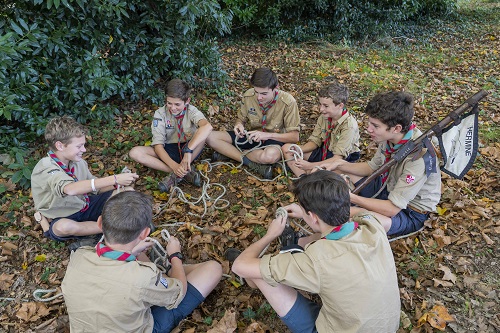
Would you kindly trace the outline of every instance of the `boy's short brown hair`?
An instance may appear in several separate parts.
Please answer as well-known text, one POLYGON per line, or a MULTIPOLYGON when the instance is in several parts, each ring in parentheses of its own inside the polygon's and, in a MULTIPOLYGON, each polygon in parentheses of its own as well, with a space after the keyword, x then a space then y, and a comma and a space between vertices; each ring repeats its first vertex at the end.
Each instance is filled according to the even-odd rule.
POLYGON ((166 91, 165 89, 166 97, 177 98, 178 98, 185 102, 189 99, 191 92, 191 88, 188 83, 180 79, 171 79, 167 84, 166 91))
POLYGON ((73 138, 78 138, 86 135, 86 128, 81 124, 72 118, 68 116, 64 116, 60 117, 56 117, 50 120, 47 124, 45 130, 45 139, 51 149, 54 150, 56 149, 55 144, 58 141, 66 145, 70 143, 73 138))
POLYGON ((337 82, 334 82, 324 87, 319 90, 318 97, 323 98, 331 98, 336 106, 342 102, 346 106, 349 96, 349 92, 348 87, 337 82))
POLYGON ((269 68, 259 68, 255 70, 250 79, 250 83, 253 87, 264 88, 275 89, 278 85, 278 79, 276 74, 269 68))
POLYGON ((370 117, 379 120, 384 124, 388 126, 388 129, 397 125, 401 125, 403 134, 409 131, 414 115, 414 100, 412 94, 402 91, 391 91, 384 93, 380 93, 376 95, 370 100, 365 109, 365 113, 370 117))

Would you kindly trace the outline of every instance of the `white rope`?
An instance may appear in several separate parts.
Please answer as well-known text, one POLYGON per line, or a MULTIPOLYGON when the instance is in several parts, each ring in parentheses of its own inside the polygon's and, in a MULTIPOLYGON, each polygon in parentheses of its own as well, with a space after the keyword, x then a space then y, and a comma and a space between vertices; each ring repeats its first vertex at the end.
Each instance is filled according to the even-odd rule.
MULTIPOLYGON (((170 206, 171 199, 173 198, 175 193, 177 193, 177 197, 181 201, 189 205, 196 205, 202 202, 204 210, 201 215, 190 212, 188 212, 189 215, 196 216, 202 218, 205 216, 208 210, 208 203, 212 201, 212 207, 219 210, 227 208, 231 203, 227 200, 222 198, 227 191, 225 186, 219 183, 210 183, 210 179, 207 175, 200 171, 199 170, 200 175, 204 178, 200 196, 196 197, 192 200, 188 200, 184 192, 180 187, 176 186, 173 187, 170 194, 170 198, 166 204, 161 205, 159 211, 155 216, 156 217, 163 213, 166 208, 170 206), (215 188, 219 188, 222 192, 219 196, 213 197, 208 194, 209 190, 215 188)), ((212 170, 212 166, 208 160, 202 160, 201 163, 206 163, 208 166, 207 170, 207 174, 212 170)))
POLYGON ((39 294, 48 294, 53 293, 57 291, 57 289, 36 289, 33 293, 33 297, 36 301, 41 302, 48 302, 60 297, 64 295, 61 293, 55 295, 51 297, 43 298, 39 297, 39 294))
MULTIPOLYGON (((131 173, 132 171, 126 166, 122 169, 121 173, 131 173)), ((125 187, 126 186, 121 185, 117 185, 116 192, 117 194, 120 193, 121 189, 125 187)))

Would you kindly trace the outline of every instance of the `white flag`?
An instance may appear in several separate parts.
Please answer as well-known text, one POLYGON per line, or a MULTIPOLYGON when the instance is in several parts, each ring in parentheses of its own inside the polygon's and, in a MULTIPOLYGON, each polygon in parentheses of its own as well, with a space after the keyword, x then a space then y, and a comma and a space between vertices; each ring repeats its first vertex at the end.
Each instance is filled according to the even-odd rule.
POLYGON ((439 138, 440 149, 443 156, 444 166, 442 170, 446 173, 456 178, 461 179, 472 166, 476 157, 478 149, 478 111, 476 106, 469 115, 465 115, 458 125, 452 124, 447 129, 443 130, 443 134, 439 138))

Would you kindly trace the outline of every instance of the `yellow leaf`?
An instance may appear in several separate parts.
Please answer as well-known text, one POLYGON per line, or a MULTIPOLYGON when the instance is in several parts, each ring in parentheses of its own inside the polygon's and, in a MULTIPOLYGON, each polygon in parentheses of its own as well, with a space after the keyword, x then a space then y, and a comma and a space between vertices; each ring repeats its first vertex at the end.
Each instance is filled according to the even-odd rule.
POLYGON ((92 108, 91 107, 91 111, 94 111, 96 109, 97 105, 98 104, 94 104, 92 108))
POLYGON ((35 257, 35 261, 40 262, 45 262, 46 260, 46 255, 44 254, 40 254, 35 257))
POLYGON ((236 168, 233 168, 230 172, 231 174, 235 174, 239 172, 240 171, 236 168))
POLYGON ((153 141, 146 141, 144 145, 146 146, 150 146, 152 142, 153 141))
POLYGON ((25 261, 22 265, 22 269, 25 270, 28 268, 28 263, 26 262, 25 261))
POLYGON ((111 44, 112 43, 114 39, 113 38, 111 34, 109 37, 109 44, 111 44))
POLYGON ((158 199, 163 200, 168 200, 168 193, 164 192, 161 192, 157 190, 155 191, 153 191, 153 196, 158 199))
POLYGON ((239 283, 239 282, 235 280, 231 280, 231 282, 230 280, 231 284, 237 288, 241 287, 241 283, 239 283))
POLYGON ((447 208, 442 208, 438 206, 437 205, 436 209, 439 216, 445 215, 444 214, 447 210, 447 208))
POLYGON ((161 230, 159 229, 155 231, 148 236, 150 237, 154 237, 158 236, 161 232, 161 230))

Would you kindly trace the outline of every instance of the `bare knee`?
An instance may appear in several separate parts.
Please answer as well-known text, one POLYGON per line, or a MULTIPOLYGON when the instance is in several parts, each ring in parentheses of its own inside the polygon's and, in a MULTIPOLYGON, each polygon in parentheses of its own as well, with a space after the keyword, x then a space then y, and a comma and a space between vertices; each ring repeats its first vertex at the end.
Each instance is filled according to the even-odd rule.
POLYGON ((52 225, 52 230, 55 235, 60 236, 67 236, 74 235, 75 233, 74 223, 77 223, 73 221, 68 219, 61 219, 57 221, 52 225))
POLYGON ((143 153, 142 152, 142 146, 136 146, 131 149, 129 153, 129 157, 135 161, 139 161, 140 160, 143 153))
POLYGON ((209 274, 214 276, 214 279, 219 280, 221 279, 223 273, 221 264, 216 261, 212 260, 209 261, 205 262, 204 265, 203 269, 207 269, 206 270, 211 273, 209 274))

